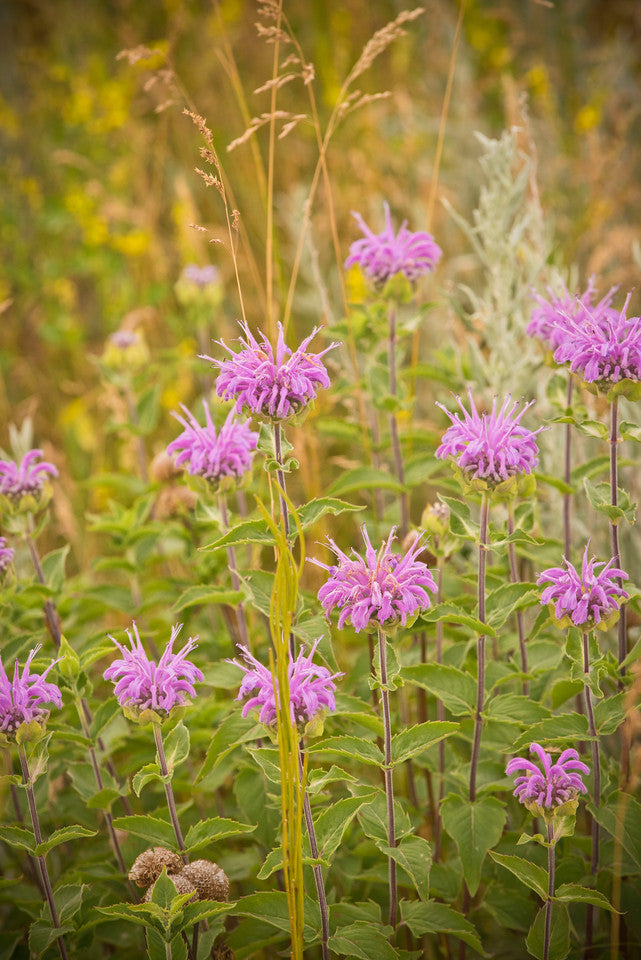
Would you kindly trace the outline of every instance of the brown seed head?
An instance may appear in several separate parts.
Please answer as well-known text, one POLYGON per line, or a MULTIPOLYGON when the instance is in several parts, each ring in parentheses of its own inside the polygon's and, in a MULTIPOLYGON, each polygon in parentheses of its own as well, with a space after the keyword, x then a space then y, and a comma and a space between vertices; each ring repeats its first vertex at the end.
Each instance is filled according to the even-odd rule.
POLYGON ((182 866, 182 861, 174 852, 162 847, 156 847, 148 849, 139 855, 132 866, 129 875, 129 879, 140 887, 149 887, 161 874, 163 867, 167 868, 168 873, 178 873, 182 866))
MULTIPOLYGON (((185 894, 193 891, 193 896, 189 899, 193 900, 198 899, 198 893, 194 884, 186 877, 180 874, 171 874, 170 878, 175 887, 178 894, 185 894)), ((144 894, 142 902, 150 902, 152 897, 155 881, 153 886, 149 887, 144 894)))
POLYGON ((216 864, 208 860, 201 859, 184 866, 181 871, 181 875, 188 878, 196 887, 198 894, 198 899, 205 900, 226 901, 229 897, 230 887, 229 880, 224 871, 216 864))

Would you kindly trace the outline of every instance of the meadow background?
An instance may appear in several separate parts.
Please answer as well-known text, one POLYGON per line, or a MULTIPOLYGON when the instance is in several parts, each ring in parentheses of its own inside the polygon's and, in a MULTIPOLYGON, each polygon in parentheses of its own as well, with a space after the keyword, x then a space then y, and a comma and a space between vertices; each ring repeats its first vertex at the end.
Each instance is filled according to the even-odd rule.
MULTIPOLYGON (((158 473, 152 461, 178 433, 171 413, 183 402, 199 414, 201 394, 210 394, 215 374, 196 354, 223 355, 212 340, 236 338, 241 307, 220 194, 198 175, 202 138, 184 108, 205 117, 223 168, 230 209, 239 210, 238 270, 248 325, 271 333, 287 302, 292 266, 318 152, 314 127, 303 120, 274 145, 273 183, 269 185, 269 126, 227 152, 254 117, 270 111, 270 90, 255 93, 273 74, 273 48, 257 30, 255 2, 8 1, 0 5, 0 424, 0 445, 11 457, 11 441, 41 448, 60 473, 38 543, 48 583, 37 587, 27 546, 16 544, 15 582, 4 595, 2 655, 6 664, 44 640, 42 598, 56 602, 66 636, 81 657, 94 710, 113 696, 101 675, 109 660, 108 632, 121 637, 133 619, 161 645, 179 619, 187 636, 198 634, 207 692, 189 720, 192 754, 176 785, 186 817, 227 816, 254 824, 263 811, 252 799, 255 773, 235 752, 214 765, 211 735, 231 713, 240 675, 223 661, 232 655, 229 606, 215 602, 215 590, 229 587, 225 552, 199 550, 221 535, 214 518, 186 503, 183 480, 158 473), (216 265, 221 279, 210 299, 186 294, 177 281, 188 263, 216 265), (146 351, 140 364, 123 370, 109 353, 109 336, 118 330, 137 331, 146 351)), ((641 263, 641 98, 641 8, 633 0, 467 1, 454 61, 459 5, 448 0, 427 0, 421 13, 354 84, 369 100, 337 124, 327 152, 329 181, 321 180, 311 213, 288 325, 287 340, 294 346, 319 323, 327 326, 315 349, 339 339, 345 346, 326 357, 332 383, 304 424, 287 431, 300 467, 288 476, 288 493, 296 505, 333 494, 367 509, 322 517, 308 532, 307 554, 328 556, 317 544, 328 533, 343 547, 360 544, 357 525, 366 518, 380 541, 398 519, 398 500, 385 430, 387 405, 373 402, 385 381, 384 322, 369 310, 362 278, 342 266, 359 232, 350 211, 358 211, 376 231, 383 226, 383 202, 413 230, 430 230, 444 254, 404 318, 401 423, 414 526, 438 494, 459 495, 449 470, 432 457, 447 423, 434 401, 453 407, 452 394, 472 385, 487 404, 495 393, 537 399, 528 426, 559 415, 565 386, 542 366, 541 348, 523 334, 533 303, 529 291, 564 278, 570 290, 583 290, 594 273, 601 294, 617 283, 623 296, 637 285, 641 263), (453 67, 451 93, 443 126, 448 74, 453 67)), ((284 7, 293 34, 313 67, 318 126, 324 131, 346 77, 372 35, 406 8, 385 0, 302 0, 284 7)), ((140 956, 139 931, 121 922, 97 925, 92 909, 126 897, 101 835, 100 846, 51 853, 52 871, 70 885, 91 882, 76 904, 79 957, 100 945, 101 955, 140 956)), ((65 717, 48 784, 39 782, 50 830, 72 821, 97 827, 80 755, 67 762, 73 719, 65 717)), ((523 578, 560 561, 560 512, 561 424, 540 435, 542 478, 533 526, 547 535, 539 552, 520 551, 523 578)), ((520 957, 537 898, 521 898, 507 919, 500 902, 512 888, 495 865, 486 879, 494 892, 476 920, 496 956, 520 957)), ((272 888, 255 874, 279 831, 275 803, 255 844, 236 839, 214 854, 232 880, 234 896, 272 888)), ((147 731, 127 725, 114 708, 108 717, 109 749, 120 775, 130 777, 154 756, 147 731)), ((328 662, 349 675, 349 694, 369 702, 367 644, 348 631, 321 647, 328 662)), ((339 873, 343 900, 384 890, 384 868, 355 840, 339 873)), ((0 892, 6 927, 2 956, 30 956, 18 930, 40 914, 27 884, 0 892)), ((579 477, 574 500, 574 544, 609 558, 608 522, 589 506, 579 477)), ((237 956, 271 957, 286 947, 286 931, 263 927, 259 954, 248 913, 231 938, 237 956)), ((314 596, 324 577, 307 563, 300 584, 305 608, 297 637, 312 640, 325 625, 314 596)), ((251 636, 265 638, 269 581, 256 573, 247 585, 251 636)), ((473 549, 461 543, 448 583, 473 605, 473 549)), ((405 941, 397 956, 454 956, 459 944, 442 935, 405 941)), ((596 428, 577 436, 576 463, 593 463, 591 476, 602 479, 605 448, 596 428)), ((633 501, 640 495, 634 430, 622 450, 622 480, 633 501)), ((297 80, 278 91, 278 109, 309 115, 308 90, 297 80)), ((622 530, 623 566, 638 584, 638 528, 622 530)), ((435 896, 456 903, 462 875, 440 867, 435 896)), ((271 551, 257 543, 242 547, 245 569, 269 568, 271 551)), ((563 669, 554 662, 534 693, 543 703, 563 669)), ((150 812, 161 806, 161 792, 155 787, 132 802, 150 812)), ((268 477, 257 467, 252 492, 269 502, 268 477)), ((593 423, 606 416, 606 403, 582 397, 593 423)), ((628 954, 638 956, 641 928, 632 913, 628 954)), ((627 613, 632 644, 637 638, 639 619, 635 603, 627 613)), ((3 853, 8 878, 20 875, 9 847, 3 853)), ((459 623, 448 638, 453 649, 469 638, 459 623)), ((129 836, 124 847, 130 861, 145 844, 129 836)), ((633 906, 638 879, 618 893, 633 906)), ((637 405, 623 403, 625 420, 635 425, 637 405)), ((6 789, 0 801, 4 820, 13 818, 6 789)), ((603 925, 599 947, 607 957, 609 935, 603 925)), ((628 313, 641 312, 637 288, 628 313)), ((427 804, 428 777, 418 795, 427 804)), ((608 763, 616 770, 614 737, 608 763)))

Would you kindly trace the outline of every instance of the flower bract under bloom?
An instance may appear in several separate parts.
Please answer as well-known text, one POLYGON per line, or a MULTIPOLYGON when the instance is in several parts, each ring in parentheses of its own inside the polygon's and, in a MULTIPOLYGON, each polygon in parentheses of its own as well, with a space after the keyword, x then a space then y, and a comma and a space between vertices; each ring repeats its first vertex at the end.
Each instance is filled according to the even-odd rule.
POLYGON ((110 636, 122 654, 121 658, 115 660, 104 673, 104 678, 115 683, 114 693, 121 705, 136 714, 146 710, 170 712, 173 707, 185 704, 187 698, 195 696, 194 683, 204 679, 201 671, 187 657, 197 646, 197 637, 189 639, 177 654, 173 652, 173 645, 182 628, 182 624, 172 627, 170 638, 158 663, 149 659, 142 645, 135 621, 132 625, 133 633, 127 630, 130 648, 121 645, 114 637, 110 636))
POLYGON ((515 476, 530 474, 538 464, 538 451, 536 436, 544 427, 531 431, 520 424, 521 418, 534 401, 527 403, 519 412, 517 400, 510 408, 511 396, 505 397, 501 408, 497 411, 497 398, 493 400, 492 413, 479 414, 470 391, 468 391, 471 413, 466 410, 459 397, 456 398, 463 415, 452 413, 439 403, 451 421, 451 425, 446 431, 436 452, 436 456, 443 459, 452 457, 466 481, 483 481, 484 485, 495 486, 510 480, 515 476))
POLYGON ((10 547, 8 545, 6 538, 0 536, 0 578, 7 570, 13 561, 15 551, 10 547))
POLYGON ((540 600, 541 604, 550 604, 555 620, 563 627, 574 625, 586 632, 596 626, 607 630, 618 618, 620 602, 629 597, 617 580, 628 579, 627 573, 613 566, 614 558, 608 561, 597 561, 595 556, 588 560, 589 543, 585 549, 580 574, 569 560, 564 558, 565 567, 545 569, 536 580, 538 585, 548 584, 542 592, 540 600))
POLYGON ((213 485, 217 485, 225 476, 237 479, 250 470, 253 456, 258 442, 258 433, 252 431, 248 422, 238 422, 233 410, 229 413, 224 424, 216 431, 207 402, 203 399, 206 421, 205 427, 200 425, 193 414, 182 404, 184 416, 173 414, 184 428, 183 433, 168 445, 167 453, 176 454, 175 465, 185 467, 191 475, 201 476, 213 485))
POLYGON ((43 454, 41 449, 31 449, 24 457, 19 465, 13 461, 6 461, 0 460, 0 494, 17 505, 24 496, 32 497, 36 501, 40 500, 43 490, 49 478, 58 476, 58 470, 53 464, 46 461, 38 462, 43 454))
POLYGON ((565 287, 560 295, 548 288, 549 301, 535 292, 534 297, 538 305, 533 311, 530 322, 526 330, 529 335, 538 339, 551 350, 556 350, 564 340, 570 330, 587 322, 602 323, 612 309, 610 305, 618 287, 611 288, 598 304, 593 305, 592 301, 595 291, 594 278, 590 278, 585 292, 574 297, 565 287))
POLYGON ((264 334, 260 334, 260 342, 254 337, 246 324, 240 322, 245 338, 239 338, 243 348, 236 354, 222 341, 218 341, 230 354, 229 358, 221 361, 208 357, 203 357, 218 366, 220 371, 216 383, 216 393, 225 400, 235 399, 237 413, 245 408, 250 412, 265 419, 277 421, 285 420, 296 415, 314 400, 320 388, 328 388, 330 384, 329 376, 320 358, 338 344, 334 343, 317 354, 307 352, 308 345, 317 332, 317 327, 294 351, 285 344, 282 324, 278 325, 278 341, 275 351, 264 334))
POLYGON ((565 335, 555 351, 554 358, 557 363, 570 363, 570 369, 588 383, 616 384, 623 380, 641 381, 641 317, 626 317, 627 309, 631 294, 629 294, 621 311, 610 308, 587 318, 581 323, 574 321, 569 324, 565 335))
MULTIPOLYGON (((313 663, 313 656, 320 640, 316 640, 308 654, 302 648, 294 661, 290 651, 288 669, 291 717, 293 723, 303 726, 312 721, 321 710, 335 711, 336 707, 334 694, 336 689, 335 680, 343 674, 331 674, 326 667, 313 663)), ((241 715, 245 718, 252 709, 259 710, 259 721, 268 726, 274 725, 277 718, 273 677, 271 671, 257 660, 246 647, 239 645, 244 663, 233 660, 229 661, 245 671, 237 698, 245 701, 241 715)))
POLYGON ((563 751, 555 762, 549 754, 538 743, 532 742, 529 751, 536 754, 542 767, 526 758, 518 757, 509 761, 506 768, 506 775, 512 775, 517 771, 524 770, 524 774, 516 778, 514 794, 522 804, 548 811, 574 798, 580 793, 586 793, 587 789, 580 776, 590 772, 589 767, 579 759, 577 751, 571 748, 563 751))
POLYGON ((63 707, 61 693, 56 684, 46 681, 46 676, 58 660, 52 661, 42 674, 30 673, 30 665, 41 647, 41 644, 32 649, 20 675, 18 660, 15 661, 13 680, 9 681, 0 656, 0 732, 11 739, 15 738, 15 734, 21 724, 36 721, 41 724, 45 722, 50 712, 46 705, 54 705, 59 708, 63 707))
POLYGON ((363 272, 375 286, 380 287, 397 274, 402 273, 412 284, 421 276, 433 271, 443 252, 428 232, 414 232, 407 229, 407 221, 403 221, 397 235, 394 233, 389 206, 385 202, 385 229, 379 234, 375 234, 367 225, 360 214, 352 213, 365 236, 351 244, 350 253, 345 262, 345 268, 358 264, 363 272))
POLYGON ((362 533, 366 548, 364 559, 355 550, 349 557, 328 537, 329 545, 338 558, 338 563, 329 566, 312 557, 312 562, 326 570, 330 575, 326 583, 320 588, 318 596, 326 615, 336 608, 340 610, 338 627, 342 628, 349 621, 357 632, 366 629, 375 629, 378 623, 386 629, 395 627, 399 622, 403 626, 421 610, 431 606, 427 591, 436 592, 436 586, 432 575, 425 563, 416 559, 424 548, 423 536, 419 536, 405 554, 392 552, 391 547, 396 528, 392 529, 387 541, 376 552, 372 546, 365 526, 363 524, 362 533))

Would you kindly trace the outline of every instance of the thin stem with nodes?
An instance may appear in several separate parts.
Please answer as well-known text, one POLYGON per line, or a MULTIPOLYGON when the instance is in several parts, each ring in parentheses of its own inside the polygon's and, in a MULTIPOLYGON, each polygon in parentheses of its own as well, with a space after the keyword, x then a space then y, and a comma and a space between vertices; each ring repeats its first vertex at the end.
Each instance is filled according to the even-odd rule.
MULTIPOLYGON (((239 601, 235 606, 236 619, 239 638, 241 643, 248 649, 251 649, 247 625, 246 610, 243 602, 239 601)), ((238 576, 236 559, 234 547, 228 544, 227 550, 228 565, 234 591, 240 591, 240 581, 238 576)), ((227 505, 226 497, 221 493, 219 496, 219 507, 221 514, 222 525, 225 533, 229 528, 227 505)))
MULTIPOLYGON (((434 825, 434 861, 438 862, 441 856, 442 822, 440 811, 444 795, 445 781, 445 743, 443 739, 438 743, 438 761, 439 779, 437 809, 435 810, 434 825)), ((443 639, 443 622, 439 620, 436 624, 436 662, 441 665, 443 661, 442 653, 443 639)), ((437 588, 436 603, 441 605, 443 594, 443 557, 439 556, 437 560, 437 588)), ((441 698, 437 698, 437 719, 440 723, 445 720, 445 707, 441 698)))
POLYGON ((543 960, 548 960, 549 956, 551 939, 551 928, 553 901, 555 886, 555 843, 553 827, 551 823, 547 823, 548 859, 548 892, 545 905, 544 939, 543 956, 543 960))
MULTIPOLYGON (((598 736, 595 721, 592 699, 592 692, 589 685, 589 633, 583 633, 582 641, 583 655, 583 668, 586 679, 585 684, 585 704, 591 742, 593 773, 594 801, 595 808, 600 806, 601 787, 600 766, 600 753, 598 736)), ((593 816, 592 821, 592 845, 590 869, 593 876, 597 874, 599 863, 599 846, 600 830, 598 820, 593 816)), ((590 957, 592 946, 594 917, 595 909, 593 904, 588 904, 586 918, 586 953, 590 957)))
MULTIPOLYGON (((388 357, 390 394, 394 400, 397 396, 396 347, 397 338, 396 333, 396 304, 391 300, 388 309, 389 333, 389 342, 388 357)), ((403 462, 398 431, 398 423, 395 411, 391 411, 390 416, 390 430, 397 478, 400 485, 404 487, 405 483, 403 462)), ((407 534, 409 525, 409 500, 407 492, 403 489, 400 496, 401 517, 400 530, 400 537, 402 541, 407 534)))
POLYGON ((152 722, 154 737, 160 769, 164 779, 164 786, 170 817, 180 854, 184 864, 189 862, 186 852, 186 849, 177 814, 175 800, 171 783, 168 778, 169 773, 165 755, 160 724, 157 722, 152 722))
MULTIPOLYGON (((563 498, 563 519, 564 541, 564 557, 571 563, 571 492, 565 491, 563 498)), ((571 479, 571 459, 572 423, 568 422, 565 426, 564 467, 564 482, 569 488, 571 479)), ((571 408, 573 393, 573 376, 569 373, 568 380, 566 406, 568 412, 571 408)))
MULTIPOLYGON (((618 507, 618 464, 617 449, 619 441, 618 434, 618 398, 615 397, 611 404, 610 433, 610 475, 611 503, 613 507, 618 507)), ((618 660, 620 669, 619 690, 623 689, 623 678, 626 672, 623 662, 627 654, 626 619, 626 608, 622 605, 618 623, 618 660)), ((621 561, 619 541, 618 525, 615 521, 611 521, 610 525, 612 552, 615 567, 621 567, 621 561)), ((622 587, 622 580, 617 578, 618 585, 622 587)))
MULTIPOLYGON (((387 666, 386 635, 383 629, 378 627, 378 637, 381 685, 381 698, 383 714, 384 740, 384 762, 383 766, 387 813, 387 825, 388 845, 391 849, 396 847, 395 820, 392 764, 391 738, 391 728, 387 666)), ((389 923, 395 932, 397 923, 398 900, 396 866, 395 860, 390 856, 388 860, 389 900, 389 923)))
MULTIPOLYGON (((485 645, 486 635, 480 634, 477 641, 477 696, 474 723, 474 735, 470 769, 469 792, 469 798, 472 803, 476 797, 476 779, 482 729, 482 714, 485 696, 485 645)), ((478 620, 485 624, 485 591, 488 525, 489 509, 489 497, 484 493, 481 504, 479 549, 478 558, 478 620)))
MULTIPOLYGON (((321 864, 317 864, 312 867, 318 897, 321 920, 321 946, 323 960, 330 960, 330 955, 328 943, 329 939, 329 915, 321 864)), ((303 800, 303 811, 310 844, 310 850, 312 858, 319 859, 319 851, 308 793, 305 788, 303 800)), ((304 782, 305 761, 303 739, 300 740, 299 764, 301 780, 304 782)))
MULTIPOLYGON (((521 667, 523 674, 527 675, 528 669, 528 665, 525 630, 524 625, 523 615, 521 610, 517 610, 516 614, 520 653, 521 657, 521 667)), ((515 584, 519 583, 519 577, 514 543, 511 540, 508 544, 508 553, 511 582, 515 584)), ((508 533, 511 538, 514 532, 514 508, 511 500, 508 509, 508 533)), ((528 696, 529 692, 529 683, 526 675, 522 684, 522 691, 524 696, 528 696)))
MULTIPOLYGON (((24 783, 27 795, 29 808, 36 844, 41 845, 43 841, 27 757, 23 746, 18 743, 18 751, 24 783)), ((60 928, 61 925, 54 899, 52 887, 44 855, 37 855, 36 859, 39 867, 42 881, 54 928, 60 928)), ((62 960, 69 960, 64 939, 61 934, 56 941, 62 960)))

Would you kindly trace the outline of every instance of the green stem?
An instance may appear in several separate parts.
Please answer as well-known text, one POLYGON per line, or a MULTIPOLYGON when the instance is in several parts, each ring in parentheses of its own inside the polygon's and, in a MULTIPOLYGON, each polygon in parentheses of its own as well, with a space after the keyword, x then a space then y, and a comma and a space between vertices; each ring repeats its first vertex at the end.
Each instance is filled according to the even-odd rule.
MULTIPOLYGON (((391 300, 388 308, 389 330, 389 346, 388 355, 390 394, 395 399, 397 395, 396 354, 396 304, 391 300)), ((405 483, 403 462, 398 431, 397 414, 393 411, 390 415, 390 428, 397 478, 400 485, 404 487, 405 483)), ((408 532, 409 522, 409 500, 407 492, 403 490, 400 496, 401 519, 400 528, 400 538, 402 541, 408 532)))
MULTIPOLYGON (((445 743, 442 739, 438 745, 438 765, 439 771, 438 806, 435 812, 434 845, 434 862, 439 862, 441 855, 442 821, 440 810, 444 795, 445 767, 445 743)), ((436 622, 436 659, 438 664, 442 664, 443 628, 442 620, 436 622)), ((437 570, 437 592, 436 601, 437 605, 442 602, 443 590, 443 558, 439 556, 437 570)), ((437 721, 445 721, 445 707, 441 699, 437 697, 437 721)))
MULTIPOLYGON (((516 614, 519 643, 521 658, 521 668, 523 673, 527 674, 528 670, 528 666, 525 631, 522 611, 518 610, 516 614)), ((519 579, 514 543, 510 541, 508 544, 508 552, 511 583, 519 583, 519 579)), ((508 510, 508 533, 511 537, 514 532, 514 511, 512 502, 510 502, 508 510)), ((525 676, 522 686, 522 691, 524 696, 529 696, 529 682, 525 676)))
MULTIPOLYGON (((312 867, 318 897, 321 920, 321 946, 323 960, 330 960, 330 955, 328 943, 329 937, 329 914, 322 871, 321 865, 317 864, 312 867)), ((315 830, 308 793, 304 791, 303 809, 310 845, 310 851, 313 859, 319 859, 319 853, 315 830)), ((303 752, 304 747, 301 739, 299 755, 299 767, 301 780, 303 776, 304 766, 303 752)))
MULTIPOLYGON (((592 739, 591 744, 593 770, 594 802, 595 808, 600 805, 601 786, 600 773, 600 755, 599 744, 593 709, 592 694, 587 679, 589 675, 589 637, 588 633, 583 633, 582 643, 583 647, 583 667, 586 678, 585 687, 585 703, 590 735, 592 739)), ((590 869, 593 876, 597 874, 599 862, 599 846, 600 830, 598 820, 593 816, 592 821, 592 845, 590 869)), ((594 904, 588 904, 586 919, 586 955, 591 955, 595 909, 594 904)))
MULTIPOLYGON (((381 699, 383 711, 384 739, 384 776, 387 810, 387 822, 388 844, 390 848, 396 847, 393 779, 391 763, 392 759, 391 744, 391 728, 386 656, 386 635, 379 626, 378 635, 381 682, 381 699)), ((396 861, 390 856, 388 862, 389 894, 390 899, 389 910, 389 923, 396 931, 398 902, 396 868, 396 861)))
MULTIPOLYGON (((166 779, 164 783, 165 792, 171 820, 173 827, 178 847, 184 864, 189 862, 177 814, 175 800, 170 780, 166 779)), ((154 722, 153 726, 155 742, 159 764, 163 777, 168 779, 169 773, 165 756, 162 738, 160 723, 154 722)))
MULTIPOLYGON (((22 745, 18 743, 18 750, 24 783, 27 795, 32 824, 37 845, 42 844, 43 840, 35 800, 26 754, 22 745)), ((60 928, 61 926, 54 899, 53 891, 44 856, 40 855, 36 857, 40 870, 41 877, 54 928, 60 928)), ((56 940, 62 960, 68 960, 64 937, 60 936, 56 940)))
MULTIPOLYGON (((243 602, 239 601, 235 606, 236 619, 238 631, 239 640, 247 649, 251 650, 247 625, 247 621, 245 607, 243 602)), ((234 547, 230 544, 227 548, 228 565, 233 588, 236 592, 240 590, 240 581, 238 576, 236 559, 234 547)), ((222 525, 225 532, 229 529, 227 505, 225 496, 221 494, 219 497, 219 506, 221 513, 222 525)))
POLYGON ((551 823, 547 823, 548 856, 548 893, 545 906, 545 914, 544 937, 543 960, 548 960, 550 947, 551 935, 551 926, 553 901, 555 886, 555 845, 553 828, 551 823))
MULTIPOLYGON (((476 708, 474 722, 474 734, 470 770, 469 795, 470 803, 476 799, 476 778, 482 731, 482 713, 484 705, 485 691, 485 635, 479 635, 477 642, 477 691, 476 708)), ((487 541, 489 508, 489 498, 484 493, 481 505, 479 550, 478 559, 478 620, 485 623, 485 592, 486 570, 487 541)))

